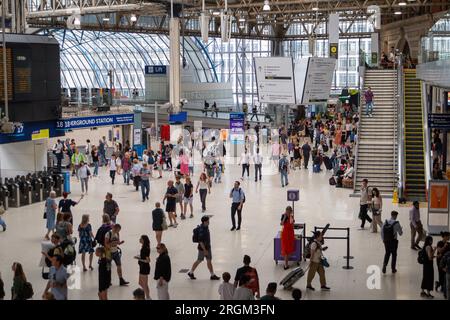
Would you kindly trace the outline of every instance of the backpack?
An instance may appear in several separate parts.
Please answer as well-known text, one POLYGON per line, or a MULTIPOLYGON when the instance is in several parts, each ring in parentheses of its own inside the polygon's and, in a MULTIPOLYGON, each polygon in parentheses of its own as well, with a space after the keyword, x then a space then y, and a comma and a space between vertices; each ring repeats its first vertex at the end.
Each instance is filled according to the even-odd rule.
POLYGON ((395 221, 393 224, 389 224, 387 220, 386 220, 384 225, 383 226, 383 241, 391 241, 395 239, 394 226, 399 222, 395 221))
POLYGON ((22 294, 22 298, 26 300, 31 299, 33 297, 34 293, 32 286, 33 285, 29 282, 25 282, 23 288, 22 294))
POLYGON ((280 164, 280 171, 283 170, 287 170, 287 159, 286 161, 283 157, 283 159, 281 159, 280 164))
MULTIPOLYGON (((243 196, 243 201, 241 202, 245 203, 246 199, 245 194, 243 196)), ((240 195, 242 191, 240 187, 239 190, 240 195)), ((231 191, 231 194, 234 190, 234 187, 231 191)))
POLYGON ((105 237, 107 233, 111 230, 111 226, 109 225, 105 225, 107 226, 102 225, 98 230, 96 234, 95 239, 100 245, 105 246, 105 237))
POLYGON ((201 226, 199 224, 194 230, 193 228, 193 233, 192 240, 194 243, 198 243, 199 241, 200 230, 201 226))
POLYGON ((66 267, 73 264, 76 258, 76 250, 74 244, 69 240, 64 240, 61 246, 63 249, 63 254, 64 252, 63 259, 63 265, 66 267))
POLYGON ((417 260, 419 264, 424 264, 426 260, 427 256, 427 252, 426 254, 425 248, 424 248, 418 252, 418 256, 417 260))
POLYGON ((246 272, 245 275, 247 275, 250 279, 246 286, 249 289, 255 294, 258 290, 258 277, 257 272, 255 268, 252 268, 246 272))
POLYGON ((153 156, 149 156, 148 159, 148 164, 153 165, 155 162, 155 160, 153 156))

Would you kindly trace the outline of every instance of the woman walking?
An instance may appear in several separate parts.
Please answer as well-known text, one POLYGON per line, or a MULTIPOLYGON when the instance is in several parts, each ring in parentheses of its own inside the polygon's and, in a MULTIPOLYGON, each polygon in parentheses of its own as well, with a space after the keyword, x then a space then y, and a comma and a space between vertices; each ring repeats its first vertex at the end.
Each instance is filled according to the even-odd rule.
POLYGON ((150 181, 149 181, 151 174, 147 163, 143 163, 143 167, 140 170, 140 178, 141 188, 142 198, 142 202, 144 202, 149 199, 150 185, 150 181))
POLYGON ((186 217, 187 213, 187 208, 189 204, 190 210, 190 218, 193 218, 193 185, 189 176, 186 176, 186 181, 184 185, 184 211, 182 217, 182 219, 186 217))
POLYGON ((85 262, 85 257, 87 252, 89 255, 89 270, 93 270, 92 264, 94 251, 93 246, 93 241, 94 237, 91 224, 89 222, 89 214, 83 214, 81 223, 78 228, 80 242, 79 247, 79 253, 81 254, 81 258, 83 267, 83 271, 86 272, 87 270, 85 262))
POLYGON ((159 202, 156 202, 155 207, 156 207, 152 212, 152 228, 155 233, 156 240, 158 245, 161 243, 162 235, 163 231, 167 230, 167 222, 165 222, 165 216, 164 211, 159 207, 161 206, 159 202))
POLYGON ((149 287, 148 282, 148 276, 150 273, 150 241, 147 235, 141 235, 140 242, 142 245, 139 255, 134 258, 138 260, 139 268, 139 284, 144 291, 145 292, 145 296, 147 300, 151 300, 149 287))
POLYGON ((99 160, 99 156, 98 149, 95 145, 94 147, 93 145, 91 153, 92 160, 94 167, 93 177, 97 177, 98 176, 99 160))
POLYGON ((433 291, 434 279, 434 270, 433 261, 435 257, 435 249, 432 248, 433 239, 431 236, 427 236, 423 248, 423 277, 421 287, 422 290, 420 296, 428 298, 435 298, 430 293, 430 291, 433 291))
POLYGON ((56 214, 57 204, 55 198, 56 200, 56 192, 51 190, 49 198, 47 198, 45 205, 45 212, 46 224, 47 232, 45 236, 45 240, 50 240, 50 232, 54 232, 55 226, 56 214))
POLYGON ((382 221, 381 217, 382 209, 382 198, 378 189, 373 187, 372 192, 371 206, 372 210, 372 224, 371 222, 372 233, 377 233, 377 224, 381 229, 382 225, 382 221))
POLYGON ((157 282, 157 292, 159 300, 169 300, 170 298, 168 288, 168 284, 171 278, 171 263, 167 248, 164 243, 159 243, 157 248, 159 255, 156 261, 154 278, 157 282))
POLYGON ((138 191, 141 181, 140 172, 142 167, 140 164, 138 159, 136 157, 133 161, 133 165, 131 171, 132 171, 133 181, 133 185, 135 186, 136 190, 137 191, 138 191))
POLYGON ((206 197, 209 192, 210 194, 210 186, 207 175, 203 172, 200 176, 198 183, 197 182, 196 192, 197 194, 200 190, 200 198, 202 205, 202 212, 206 212, 206 197))
POLYGON ((80 167, 78 171, 78 175, 81 183, 82 194, 86 193, 87 195, 88 191, 88 186, 89 176, 91 175, 90 170, 88 166, 85 162, 81 161, 80 163, 80 167))
POLYGON ((280 225, 282 226, 281 239, 281 254, 284 258, 284 270, 287 270, 289 267, 289 258, 291 254, 295 252, 295 245, 294 222, 295 222, 292 207, 288 206, 285 212, 282 216, 280 225))

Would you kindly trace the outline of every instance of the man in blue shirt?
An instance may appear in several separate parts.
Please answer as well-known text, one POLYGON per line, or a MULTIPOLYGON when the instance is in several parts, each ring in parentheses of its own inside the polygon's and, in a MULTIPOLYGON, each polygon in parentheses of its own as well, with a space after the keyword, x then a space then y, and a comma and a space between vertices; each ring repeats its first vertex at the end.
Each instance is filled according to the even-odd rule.
POLYGON ((397 255, 398 243, 398 236, 403 234, 402 228, 400 224, 397 220, 398 212, 393 210, 391 213, 391 219, 385 221, 381 229, 381 237, 384 243, 385 247, 385 253, 382 272, 386 274, 386 268, 389 261, 390 256, 392 255, 392 259, 391 263, 392 273, 397 273, 396 266, 397 255))
POLYGON ((231 191, 230 194, 230 198, 232 198, 231 214, 232 226, 231 231, 238 230, 240 230, 242 217, 241 215, 243 206, 243 204, 245 201, 245 195, 244 191, 240 188, 240 183, 239 181, 235 181, 234 187, 231 191), (235 217, 237 211, 238 217, 238 226, 236 229, 235 217))
POLYGON ((63 258, 59 255, 55 255, 52 259, 52 266, 49 273, 49 280, 46 287, 44 291, 43 298, 50 289, 56 301, 57 300, 68 300, 68 294, 67 279, 70 277, 62 263, 63 258))

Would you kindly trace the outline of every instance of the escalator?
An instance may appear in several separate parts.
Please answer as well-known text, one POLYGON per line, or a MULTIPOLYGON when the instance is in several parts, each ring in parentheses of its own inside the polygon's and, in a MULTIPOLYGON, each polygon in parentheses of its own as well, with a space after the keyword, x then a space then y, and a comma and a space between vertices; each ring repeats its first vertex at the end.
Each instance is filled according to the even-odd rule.
POLYGON ((404 195, 407 200, 411 201, 413 200, 426 201, 425 160, 423 121, 423 110, 421 92, 421 85, 420 80, 416 78, 416 69, 404 69, 404 104, 405 126, 404 138, 405 166, 405 184, 404 195))

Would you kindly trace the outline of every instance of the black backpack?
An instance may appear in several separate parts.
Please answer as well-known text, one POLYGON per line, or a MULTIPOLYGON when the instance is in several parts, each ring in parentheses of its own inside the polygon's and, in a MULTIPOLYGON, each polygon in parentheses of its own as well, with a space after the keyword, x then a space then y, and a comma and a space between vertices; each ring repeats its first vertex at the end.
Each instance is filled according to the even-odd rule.
POLYGON ((106 234, 113 228, 109 225, 102 225, 98 230, 96 234, 95 239, 99 245, 105 246, 105 238, 106 234))
POLYGON ((427 254, 425 248, 425 246, 423 249, 418 252, 418 256, 417 260, 419 264, 424 264, 427 258, 427 254))
POLYGON ((398 222, 399 221, 395 221, 393 224, 389 224, 387 220, 386 220, 384 225, 383 226, 383 241, 388 242, 386 241, 391 241, 395 240, 395 236, 394 227, 398 222))
POLYGON ((22 294, 22 298, 26 300, 31 299, 33 297, 34 293, 32 286, 33 285, 29 282, 25 282, 23 288, 22 294))
POLYGON ((193 228, 193 233, 192 240, 194 243, 198 243, 199 242, 200 230, 201 226, 199 224, 194 230, 193 228))

